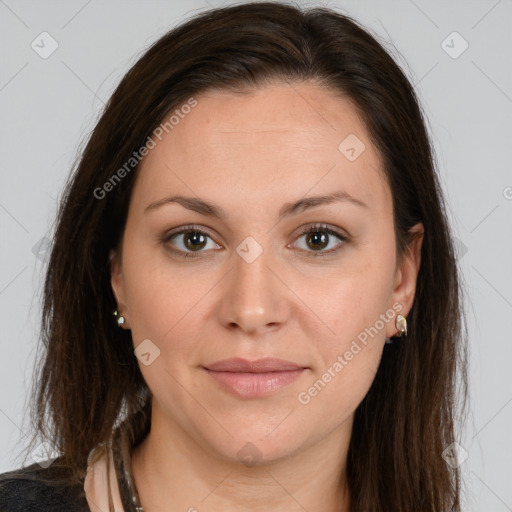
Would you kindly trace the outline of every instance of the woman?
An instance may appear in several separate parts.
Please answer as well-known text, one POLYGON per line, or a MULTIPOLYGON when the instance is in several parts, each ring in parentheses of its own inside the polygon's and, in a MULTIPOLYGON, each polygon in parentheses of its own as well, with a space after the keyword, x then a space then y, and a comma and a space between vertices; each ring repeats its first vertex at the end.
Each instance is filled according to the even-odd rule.
POLYGON ((217 9, 198 15, 159 39, 128 72, 109 101, 68 184, 61 207, 45 285, 43 327, 46 355, 34 386, 34 427, 61 455, 1 476, 0 509, 7 510, 178 511, 206 510, 455 511, 461 507, 461 483, 457 464, 447 464, 443 454, 455 446, 457 399, 466 397, 466 353, 458 271, 428 134, 414 90, 396 63, 371 35, 350 18, 327 8, 302 9, 272 1, 217 9), (459 396, 455 386, 458 375, 463 385, 459 396))

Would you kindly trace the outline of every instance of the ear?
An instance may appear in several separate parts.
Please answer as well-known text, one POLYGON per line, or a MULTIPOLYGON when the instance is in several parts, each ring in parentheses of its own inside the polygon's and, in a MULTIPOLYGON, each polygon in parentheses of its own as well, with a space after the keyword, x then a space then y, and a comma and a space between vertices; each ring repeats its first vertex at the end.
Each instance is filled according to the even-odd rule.
POLYGON ((115 250, 111 250, 109 256, 110 264, 111 286, 117 305, 117 309, 120 315, 121 315, 125 318, 125 322, 121 327, 129 329, 129 319, 128 321, 129 313, 126 305, 126 301, 124 279, 122 268, 122 263, 120 254, 115 250))
MULTIPOLYGON (((401 261, 396 271, 391 304, 399 303, 402 307, 400 314, 406 317, 411 309, 414 301, 418 273, 420 268, 421 260, 421 251, 424 234, 424 228, 422 223, 417 223, 410 231, 412 236, 412 240, 406 249, 401 261)), ((386 337, 396 336, 397 330, 394 322, 389 322, 386 329, 386 337)))

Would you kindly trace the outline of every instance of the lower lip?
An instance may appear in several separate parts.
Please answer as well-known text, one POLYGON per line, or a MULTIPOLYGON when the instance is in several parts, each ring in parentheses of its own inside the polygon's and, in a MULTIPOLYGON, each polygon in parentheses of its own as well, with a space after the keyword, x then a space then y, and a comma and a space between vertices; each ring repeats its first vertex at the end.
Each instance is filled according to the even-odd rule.
POLYGON ((219 382, 229 391, 243 398, 254 398, 267 396, 295 381, 305 370, 304 368, 296 370, 283 371, 264 373, 241 373, 214 371, 206 369, 207 373, 219 382))

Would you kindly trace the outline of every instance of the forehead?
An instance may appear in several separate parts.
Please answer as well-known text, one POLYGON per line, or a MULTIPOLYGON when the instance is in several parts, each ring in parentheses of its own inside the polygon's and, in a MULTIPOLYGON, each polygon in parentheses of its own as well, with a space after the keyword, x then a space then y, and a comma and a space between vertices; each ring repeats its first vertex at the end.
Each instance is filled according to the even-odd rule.
POLYGON ((216 191, 216 197, 232 194, 235 189, 240 195, 249 194, 255 200, 273 197, 277 200, 285 194, 293 198, 306 195, 309 189, 313 193, 327 193, 340 188, 368 203, 379 204, 391 200, 377 151, 370 142, 366 128, 349 100, 333 94, 317 84, 296 84, 275 84, 239 93, 227 91, 211 91, 194 96, 198 104, 180 116, 178 122, 164 132, 160 140, 153 138, 157 145, 143 158, 136 186, 139 195, 147 196, 147 200, 156 200, 166 193, 175 192, 193 193, 204 197, 216 191))

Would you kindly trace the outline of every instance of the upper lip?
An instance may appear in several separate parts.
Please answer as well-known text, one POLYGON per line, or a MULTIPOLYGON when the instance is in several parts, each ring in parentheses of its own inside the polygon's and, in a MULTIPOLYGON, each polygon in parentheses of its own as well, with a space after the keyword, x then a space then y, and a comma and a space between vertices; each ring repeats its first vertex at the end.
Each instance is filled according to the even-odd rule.
POLYGON ((214 371, 218 371, 242 373, 264 373, 282 371, 289 371, 302 369, 306 368, 292 362, 276 358, 265 358, 252 361, 241 358, 233 358, 219 361, 205 366, 206 369, 214 371))

